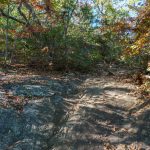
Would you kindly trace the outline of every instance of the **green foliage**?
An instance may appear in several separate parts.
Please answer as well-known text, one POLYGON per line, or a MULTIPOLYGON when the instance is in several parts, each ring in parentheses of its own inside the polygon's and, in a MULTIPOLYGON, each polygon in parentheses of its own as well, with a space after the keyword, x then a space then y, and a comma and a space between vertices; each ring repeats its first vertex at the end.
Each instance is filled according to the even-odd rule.
POLYGON ((1 4, 8 4, 9 0, 1 0, 0 3, 1 4))
MULTIPOLYGON (((1 36, 0 42, 1 46, 0 49, 3 53, 6 48, 6 42, 8 45, 8 58, 14 62, 30 64, 34 63, 34 64, 45 67, 51 63, 56 68, 61 70, 70 69, 74 69, 82 71, 89 70, 97 63, 102 60, 108 61, 109 62, 119 60, 122 58, 133 65, 134 60, 137 64, 142 65, 143 57, 142 53, 137 53, 144 49, 145 54, 149 48, 148 42, 149 36, 149 13, 149 9, 140 11, 135 24, 130 23, 131 16, 128 9, 114 7, 121 1, 115 1, 115 3, 109 0, 94 0, 92 4, 87 1, 80 2, 76 0, 64 0, 42 1, 46 4, 40 4, 39 1, 25 1, 21 6, 19 2, 13 1, 9 1, 9 8, 8 6, 8 1, 4 0, 0 4, 0 11, 3 17, 0 18, 0 38, 1 36), (123 55, 124 49, 129 53, 134 53, 137 57, 127 57, 123 55), (93 22, 97 18, 100 23, 95 27, 93 22), (8 36, 8 44, 6 41, 6 32, 8 36), (134 31, 136 37, 131 36, 134 31), (19 7, 21 11, 17 11, 19 7), (130 28, 134 28, 134 30, 130 30, 130 28), (129 31, 129 35, 126 33, 129 31), (130 52, 126 50, 130 50, 130 52)), ((134 1, 130 1, 126 6, 126 8, 130 4, 134 1)))

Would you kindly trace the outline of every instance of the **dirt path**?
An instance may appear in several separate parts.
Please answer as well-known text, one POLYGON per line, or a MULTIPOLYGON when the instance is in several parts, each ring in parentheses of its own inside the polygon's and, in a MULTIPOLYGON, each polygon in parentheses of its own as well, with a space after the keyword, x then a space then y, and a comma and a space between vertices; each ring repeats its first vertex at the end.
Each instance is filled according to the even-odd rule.
POLYGON ((8 74, 6 75, 2 75, 1 81, 2 81, 1 87, 0 108, 0 150, 10 149, 11 150, 129 150, 143 150, 141 149, 150 150, 150 108, 148 100, 145 102, 133 95, 137 87, 129 83, 125 83, 122 81, 118 81, 110 76, 103 76, 97 77, 89 75, 83 75, 71 74, 54 76, 24 75, 18 75, 8 74), (21 106, 14 105, 9 101, 14 101, 15 96, 22 97, 28 101, 27 103, 23 104, 23 110, 19 110, 21 106), (13 97, 9 96, 5 96, 5 92, 10 92, 13 97), (4 102, 9 106, 4 107, 4 102))

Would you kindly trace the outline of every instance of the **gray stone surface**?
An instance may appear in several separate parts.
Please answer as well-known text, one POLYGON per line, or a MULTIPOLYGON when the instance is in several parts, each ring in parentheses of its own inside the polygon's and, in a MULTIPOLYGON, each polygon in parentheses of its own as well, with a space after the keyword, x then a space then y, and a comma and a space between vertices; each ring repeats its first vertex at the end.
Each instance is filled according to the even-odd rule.
MULTIPOLYGON (((4 91, 12 93, 13 96, 22 96, 29 101, 23 105, 23 111, 18 111, 14 105, 9 105, 12 107, 5 108, 0 105, 0 150, 93 150, 118 149, 124 150, 125 147, 131 148, 135 145, 137 148, 139 143, 147 150, 150 148, 150 132, 149 128, 150 118, 148 109, 146 112, 135 117, 129 114, 130 109, 136 108, 137 100, 135 96, 130 95, 130 93, 135 87, 130 84, 125 84, 119 83, 113 79, 100 77, 98 78, 89 78, 80 82, 79 82, 74 75, 71 80, 64 76, 62 79, 51 79, 47 77, 36 77, 21 81, 17 81, 12 83, 7 82, 2 85, 0 96, 2 102, 6 99, 4 91)), ((8 98, 8 102, 13 100, 8 98)))
POLYGON ((43 84, 40 83, 41 80, 40 79, 38 83, 37 81, 39 80, 37 78, 34 83, 32 80, 32 82, 28 81, 21 83, 16 83, 4 84, 3 87, 5 90, 13 92, 13 95, 23 96, 27 96, 34 97, 34 96, 41 97, 47 97, 51 96, 55 94, 66 95, 70 94, 74 94, 75 91, 76 93, 76 86, 73 82, 69 83, 62 82, 62 83, 54 80, 48 81, 50 80, 43 80, 46 82, 43 84))
MULTIPOLYGON (((46 78, 34 78, 34 79, 21 82, 17 83, 17 82, 13 83, 3 84, 2 86, 4 91, 9 91, 12 95, 17 96, 23 96, 26 98, 30 98, 29 102, 23 108, 23 112, 18 112, 15 108, 11 107, 5 109, 0 107, 0 150, 8 149, 15 150, 48 150, 53 144, 55 138, 55 134, 59 131, 60 126, 65 119, 66 121, 67 115, 67 110, 64 106, 64 98, 69 94, 75 94, 77 89, 76 82, 68 82, 45 79, 46 78)), ((1 101, 4 101, 5 92, 0 91, 0 97, 1 101)))

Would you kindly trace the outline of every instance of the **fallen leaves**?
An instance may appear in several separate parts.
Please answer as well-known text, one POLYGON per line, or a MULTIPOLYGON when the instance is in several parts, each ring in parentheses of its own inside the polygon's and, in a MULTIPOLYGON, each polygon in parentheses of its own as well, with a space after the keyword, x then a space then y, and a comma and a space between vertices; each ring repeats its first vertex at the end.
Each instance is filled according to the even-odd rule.
POLYGON ((0 104, 1 107, 4 108, 10 108, 11 107, 16 110, 16 111, 21 113, 22 112, 25 105, 28 104, 28 98, 23 97, 19 96, 15 96, 10 92, 6 92, 2 100, 3 100, 0 104))

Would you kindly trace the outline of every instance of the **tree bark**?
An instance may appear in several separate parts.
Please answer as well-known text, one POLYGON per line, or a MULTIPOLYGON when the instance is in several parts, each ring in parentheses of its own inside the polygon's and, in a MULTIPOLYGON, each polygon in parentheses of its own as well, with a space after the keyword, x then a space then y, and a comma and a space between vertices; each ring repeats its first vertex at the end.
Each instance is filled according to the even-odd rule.
MULTIPOLYGON (((6 29, 6 44, 5 55, 5 59, 4 57, 5 61, 5 66, 7 63, 8 51, 9 47, 8 34, 9 22, 9 18, 7 18, 6 29)), ((9 14, 10 4, 8 2, 7 11, 8 16, 9 14)))

